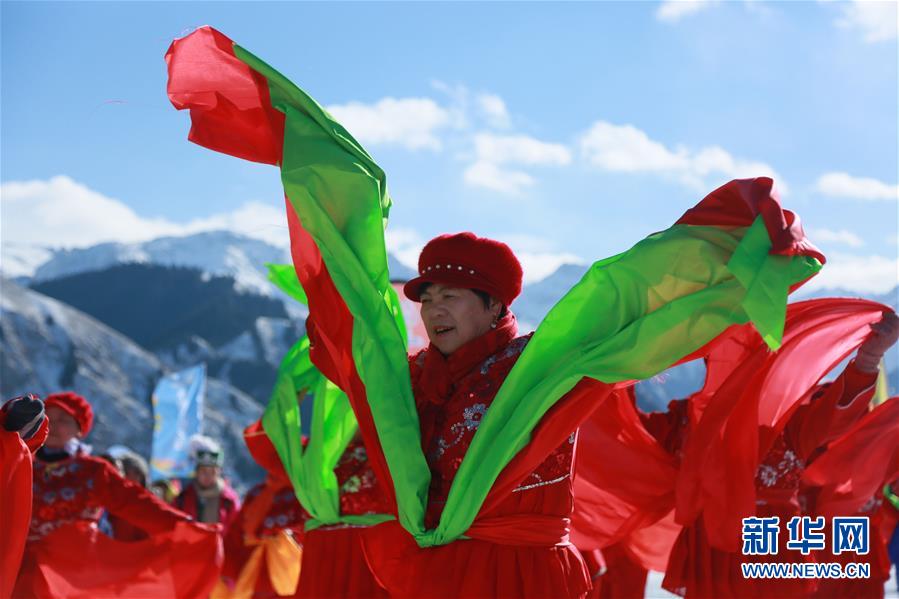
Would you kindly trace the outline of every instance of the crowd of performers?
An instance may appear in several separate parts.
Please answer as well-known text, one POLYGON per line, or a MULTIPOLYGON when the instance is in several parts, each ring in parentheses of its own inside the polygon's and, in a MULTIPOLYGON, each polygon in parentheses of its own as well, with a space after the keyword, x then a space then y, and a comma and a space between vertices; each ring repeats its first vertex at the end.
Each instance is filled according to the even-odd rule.
POLYGON ((282 168, 293 263, 278 285, 309 308, 307 335, 286 355, 264 417, 245 429, 247 446, 268 477, 239 503, 220 480, 221 453, 211 446, 198 449, 196 479, 170 505, 84 449, 93 416, 88 402, 72 393, 14 399, 2 409, 2 597, 387 597, 641 597, 648 569, 665 572, 663 587, 685 597, 882 597, 897 542, 899 455, 899 399, 874 402, 879 361, 899 337, 899 319, 890 308, 868 300, 831 298, 787 303, 787 295, 818 272, 826 259, 804 235, 798 216, 782 208, 769 178, 735 180, 714 191, 670 227, 591 267, 531 334, 519 334, 513 309, 523 281, 520 263, 506 244, 469 233, 441 235, 423 247, 416 277, 404 284, 403 294, 417 304, 431 344, 410 356, 406 353, 401 312, 387 275, 384 228, 391 203, 383 173, 347 131, 286 78, 217 31, 206 26, 175 42, 167 55, 170 97, 175 107, 191 110, 191 140, 212 149, 282 168), (743 519, 778 516, 783 540, 789 519, 798 516, 870 516, 870 551, 849 556, 799 552, 743 556, 743 519), (691 359, 706 362, 703 387, 658 413, 643 413, 636 404, 633 384, 691 359), (742 577, 740 562, 842 561, 870 563, 868 579, 754 579, 742 577), (301 435, 299 401, 314 403, 307 437, 301 435), (108 513, 113 537, 99 531, 103 512, 108 513), (139 530, 116 539, 124 521, 139 530), (821 382, 843 364, 832 383, 821 382))
MULTIPOLYGON (((401 533, 393 522, 370 526, 343 523, 304 530, 309 517, 260 421, 245 430, 246 446, 268 476, 240 501, 221 476, 222 452, 213 441, 200 439, 192 446, 196 475, 169 504, 147 488, 146 462, 132 454, 93 458, 83 440, 90 431, 94 413, 85 398, 70 392, 16 398, 3 406, 3 597, 121 596, 308 597, 450 596, 643 597, 648 569, 665 571, 664 589, 689 597, 882 597, 890 569, 889 546, 896 550, 899 400, 889 400, 871 410, 880 359, 899 336, 899 317, 875 303, 858 300, 835 299, 802 301, 788 306, 782 353, 771 353, 749 325, 733 326, 704 351, 707 373, 703 387, 688 398, 672 400, 665 412, 644 413, 637 407, 633 385, 620 388, 496 504, 497 531, 403 556, 401 533), (746 579, 741 575, 739 533, 731 524, 750 515, 778 515, 783 526, 793 515, 868 515, 872 521, 869 553, 850 558, 870 564, 871 577, 851 580, 746 579), (715 464, 708 451, 726 461, 744 459, 752 466, 750 505, 688 498, 690 508, 706 508, 686 523, 676 522, 678 484, 695 474, 705 496, 739 487, 739 462, 715 464), (782 402, 799 398, 766 427, 740 413, 748 400, 756 414, 770 405, 760 393, 771 392, 782 402), (833 382, 819 384, 832 360, 809 358, 834 353, 821 343, 858 348, 833 382), (725 406, 731 411, 717 418, 728 436, 704 439, 704 416, 725 406), (816 470, 832 453, 837 461, 816 470), (730 442, 748 449, 740 457, 730 442)), ((422 252, 421 270, 446 261, 447 252, 478 268, 477 288, 452 271, 422 276, 406 284, 406 295, 418 302, 432 345, 408 359, 421 425, 421 441, 432 475, 425 522, 434 527, 447 501, 449 486, 498 388, 530 340, 517 334, 511 306, 521 287, 521 271, 511 250, 497 242, 465 234, 436 238, 422 252)), ((381 514, 391 510, 357 433, 334 466, 342 515, 381 514)), ((783 562, 784 554, 762 558, 783 562)))

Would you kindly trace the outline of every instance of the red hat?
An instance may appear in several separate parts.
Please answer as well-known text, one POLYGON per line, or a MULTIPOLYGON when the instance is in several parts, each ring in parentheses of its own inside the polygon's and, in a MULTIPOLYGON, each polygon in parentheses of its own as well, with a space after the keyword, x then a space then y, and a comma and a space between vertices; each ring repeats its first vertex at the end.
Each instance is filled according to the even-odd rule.
POLYGON ((286 472, 275 447, 262 427, 261 419, 245 428, 243 435, 246 444, 253 459, 272 476, 279 477, 286 477, 286 472))
POLYGON ((82 436, 86 436, 91 429, 94 417, 92 408, 85 398, 73 392, 61 392, 48 395, 44 401, 45 409, 55 406, 65 411, 75 419, 78 425, 82 436))
POLYGON ((490 239, 478 237, 469 231, 456 234, 445 234, 432 239, 422 250, 418 264, 419 276, 407 282, 404 287, 405 296, 414 301, 420 301, 420 287, 425 283, 434 283, 462 288, 482 290, 508 307, 521 291, 523 273, 520 263, 510 248, 504 243, 490 239))

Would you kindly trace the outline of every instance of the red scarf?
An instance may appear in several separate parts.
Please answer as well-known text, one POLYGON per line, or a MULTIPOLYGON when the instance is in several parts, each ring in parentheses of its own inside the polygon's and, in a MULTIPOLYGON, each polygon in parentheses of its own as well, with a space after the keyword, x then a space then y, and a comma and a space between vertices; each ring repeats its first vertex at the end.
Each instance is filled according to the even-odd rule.
POLYGON ((455 384, 482 362, 508 344, 517 334, 517 324, 514 314, 508 310, 506 315, 497 321, 496 327, 465 344, 446 357, 431 343, 426 351, 422 369, 413 388, 421 422, 422 447, 427 451, 437 418, 442 409, 444 403, 455 392, 455 384))

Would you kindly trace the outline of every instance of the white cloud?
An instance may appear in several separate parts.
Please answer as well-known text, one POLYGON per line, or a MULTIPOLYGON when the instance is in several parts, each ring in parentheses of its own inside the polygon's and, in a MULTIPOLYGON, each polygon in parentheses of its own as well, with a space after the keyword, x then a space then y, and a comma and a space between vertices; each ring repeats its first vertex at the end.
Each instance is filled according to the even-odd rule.
POLYGON ((896 38, 899 31, 899 3, 892 1, 853 0, 855 1, 840 3, 842 15, 836 22, 838 26, 859 31, 862 35, 865 42, 872 43, 890 40, 896 38))
POLYGON ((373 104, 366 104, 358 102, 329 106, 328 110, 360 143, 375 145, 397 145, 412 150, 426 149, 438 150, 443 146, 437 133, 452 124, 451 113, 429 98, 397 98, 386 97, 373 104))
POLYGON ((686 16, 696 13, 709 7, 714 3, 709 0, 664 0, 656 10, 655 15, 658 20, 666 22, 676 22, 686 16))
POLYGON ((470 106, 471 102, 471 93, 465 85, 460 84, 452 85, 439 80, 431 80, 431 87, 445 95, 448 100, 448 109, 451 115, 452 121, 454 126, 459 129, 467 129, 470 125, 470 119, 469 114, 471 110, 470 106))
POLYGON ((822 194, 837 197, 865 200, 894 200, 899 199, 899 185, 891 185, 873 178, 861 177, 855 177, 844 172, 832 172, 822 175, 816 182, 815 189, 822 194))
POLYGON ((505 169, 494 163, 486 160, 478 160, 463 171, 463 180, 471 186, 480 187, 506 194, 515 195, 519 194, 523 189, 534 185, 536 181, 533 177, 526 173, 510 169, 505 169))
POLYGON ((525 135, 496 135, 482 132, 474 137, 476 160, 464 172, 463 176, 466 183, 507 194, 518 194, 525 188, 535 184, 536 180, 531 174, 503 165, 517 165, 536 166, 553 165, 557 166, 566 165, 571 162, 571 151, 562 144, 544 142, 525 135))
POLYGON ((7 248, 14 244, 53 247, 85 247, 104 242, 136 242, 149 240, 161 236, 182 236, 202 231, 226 229, 284 247, 289 244, 284 208, 257 202, 248 202, 231 212, 217 214, 183 223, 178 223, 162 218, 143 217, 119 200, 108 197, 66 176, 57 176, 47 180, 13 181, 0 184, 0 239, 7 248))
POLYGON ((82 247, 106 241, 141 241, 177 232, 178 226, 166 220, 141 217, 122 202, 105 196, 65 176, 56 176, 47 181, 40 180, 7 182, 0 185, 0 201, 2 241, 16 243, 30 243, 49 246, 82 247))
POLYGON ((447 106, 454 128, 464 130, 475 128, 508 129, 511 124, 511 117, 504 99, 498 94, 486 91, 474 92, 462 84, 451 84, 438 80, 431 80, 431 87, 446 96, 447 106))
POLYGON ((492 134, 479 134, 474 137, 476 153, 478 158, 498 164, 509 163, 529 165, 565 165, 571 163, 571 153, 568 148, 561 144, 544 142, 524 135, 516 135, 500 136, 492 134))
POLYGON ((652 139, 643 131, 631 125, 618 125, 603 121, 596 121, 580 139, 581 154, 592 164, 606 171, 633 173, 653 173, 671 177, 698 190, 706 190, 713 185, 723 183, 730 179, 769 176, 775 180, 778 190, 784 195, 787 191, 786 183, 770 166, 762 162, 736 158, 719 146, 708 146, 694 151, 681 145, 672 150, 660 142, 652 139))
POLYGON ((685 150, 681 148, 673 152, 660 143, 653 140, 644 132, 630 125, 616 125, 598 120, 581 139, 581 149, 591 163, 606 170, 629 172, 652 171, 671 171, 684 170, 689 167, 689 159, 685 150))
POLYGON ((202 231, 223 230, 232 231, 256 239, 260 239, 278 247, 289 248, 289 234, 286 218, 286 208, 281 204, 276 206, 258 201, 248 201, 231 212, 215 214, 208 217, 193 220, 181 226, 180 235, 190 234, 202 231))
POLYGON ((884 293, 894 288, 899 282, 899 259, 889 258, 877 255, 862 256, 834 253, 827 255, 828 260, 821 272, 802 288, 803 292, 826 288, 839 288, 862 293, 884 293))
POLYGON ((855 248, 861 247, 865 244, 861 237, 847 230, 841 230, 837 231, 826 229, 808 229, 806 232, 814 244, 840 244, 855 248))
POLYGON ((414 271, 418 271, 418 258, 426 241, 418 232, 411 228, 395 227, 388 226, 385 232, 385 243, 388 251, 392 254, 402 263, 410 268, 414 271))
POLYGON ((502 98, 496 94, 484 93, 477 96, 477 104, 482 114, 490 125, 497 128, 507 128, 510 124, 510 116, 502 98))
POLYGON ((523 234, 506 234, 496 237, 510 246, 522 264, 524 284, 530 284, 541 280, 554 273, 562 264, 582 264, 587 263, 583 258, 575 254, 558 250, 553 242, 547 238, 523 234))
MULTIPOLYGON (((289 238, 283 206, 250 201, 232 211, 180 223, 164 219, 143 217, 117 199, 110 198, 66 176, 57 176, 48 180, 14 181, 0 184, 0 239, 3 243, 2 270, 8 277, 29 273, 47 254, 46 248, 66 248, 87 247, 103 242, 127 243, 145 241, 162 236, 182 236, 204 231, 227 230, 265 241, 279 247, 289 247, 289 238)), ((538 280, 552 273, 561 264, 582 261, 577 255, 557 251, 548 240, 526 235, 508 235, 502 238, 514 248, 523 265, 526 282, 538 280)), ((388 227, 386 234, 387 249, 403 263, 415 271, 420 252, 427 241, 414 228, 388 227)))

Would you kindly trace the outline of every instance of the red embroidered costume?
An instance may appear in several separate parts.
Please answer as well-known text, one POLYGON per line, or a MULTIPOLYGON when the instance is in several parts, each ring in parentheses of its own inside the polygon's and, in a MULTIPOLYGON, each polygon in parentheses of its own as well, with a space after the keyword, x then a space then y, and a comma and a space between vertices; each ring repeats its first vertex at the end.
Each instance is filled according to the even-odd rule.
MULTIPOLYGON (((370 527, 348 524, 323 526, 307 531, 304 540, 303 570, 297 595, 303 597, 386 597, 387 593, 376 581, 366 562, 360 537, 370 527)), ((364 445, 361 440, 355 439, 350 442, 335 468, 339 489, 340 515, 384 514, 390 510, 383 493, 379 488, 364 445)))
POLYGON ((302 553, 298 545, 302 545, 304 521, 309 517, 298 501, 291 483, 274 448, 258 421, 244 430, 244 438, 252 456, 267 472, 266 480, 252 488, 247 494, 240 510, 225 536, 225 562, 222 569, 222 577, 228 587, 238 586, 235 594, 249 592, 257 598, 295 595, 297 587, 302 553))
MULTIPOLYGON (((23 562, 13 597, 98 596, 115 587, 118 593, 129 592, 151 596, 189 596, 193 593, 208 592, 217 577, 220 542, 210 531, 196 528, 183 513, 167 505, 146 489, 123 478, 109 462, 86 454, 80 443, 74 442, 69 450, 50 451, 46 447, 38 451, 33 470, 33 508, 23 562), (146 541, 131 543, 118 542, 100 533, 97 524, 104 509, 157 537, 146 541)), ((74 404, 76 416, 91 408, 83 399, 73 394, 48 395, 47 408, 57 405, 68 410, 74 404)), ((92 417, 89 411, 78 419, 84 434, 89 430, 92 417)))

